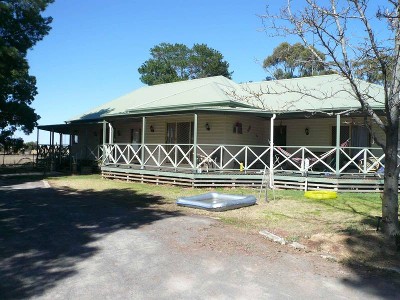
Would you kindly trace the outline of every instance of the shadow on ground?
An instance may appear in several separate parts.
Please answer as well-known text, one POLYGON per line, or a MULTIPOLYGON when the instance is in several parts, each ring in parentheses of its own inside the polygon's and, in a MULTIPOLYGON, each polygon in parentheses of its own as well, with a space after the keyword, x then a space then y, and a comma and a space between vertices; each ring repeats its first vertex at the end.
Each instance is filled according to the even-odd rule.
MULTIPOLYGON (((73 275, 77 272, 76 265, 81 261, 96 254, 98 250, 92 243, 108 234, 120 230, 138 228, 164 218, 177 216, 177 213, 164 211, 155 208, 150 205, 164 203, 162 198, 144 194, 138 194, 131 190, 112 189, 99 192, 88 189, 83 191, 46 189, 41 188, 20 189, 3 189, 0 193, 0 293, 2 299, 9 298, 24 298, 40 295, 48 289, 56 285, 60 280, 73 275)), ((7 180, 7 185, 15 182, 7 180)))
MULTIPOLYGON (((380 231, 374 230, 359 232, 349 229, 342 232, 347 235, 344 242, 350 256, 345 262, 347 266, 354 273, 360 275, 355 279, 345 279, 344 283, 354 288, 367 290, 371 293, 385 299, 393 299, 393 290, 397 290, 400 285, 400 252, 396 251, 396 247, 394 243, 388 242, 380 231), (368 266, 370 268, 361 267, 360 264, 368 266)), ((377 221, 375 216, 366 216, 361 222, 372 227, 377 226, 377 221)))

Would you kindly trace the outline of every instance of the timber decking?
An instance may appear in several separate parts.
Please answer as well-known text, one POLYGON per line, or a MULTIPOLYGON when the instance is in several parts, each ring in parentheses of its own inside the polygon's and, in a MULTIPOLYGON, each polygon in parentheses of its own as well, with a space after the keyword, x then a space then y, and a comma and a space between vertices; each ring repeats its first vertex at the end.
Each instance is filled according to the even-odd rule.
MULTIPOLYGON (((169 169, 150 169, 130 168, 114 165, 101 167, 102 177, 108 179, 115 179, 136 182, 158 184, 169 184, 179 186, 198 188, 229 187, 242 187, 259 188, 263 179, 263 175, 262 171, 258 170, 243 172, 235 171, 229 172, 211 171, 207 173, 193 173, 188 170, 182 170, 175 172, 169 169)), ((299 173, 289 172, 276 172, 274 175, 274 187, 280 189, 313 190, 331 190, 345 192, 379 192, 383 191, 383 178, 371 175, 345 174, 338 177, 333 175, 326 174, 303 176, 299 173)))

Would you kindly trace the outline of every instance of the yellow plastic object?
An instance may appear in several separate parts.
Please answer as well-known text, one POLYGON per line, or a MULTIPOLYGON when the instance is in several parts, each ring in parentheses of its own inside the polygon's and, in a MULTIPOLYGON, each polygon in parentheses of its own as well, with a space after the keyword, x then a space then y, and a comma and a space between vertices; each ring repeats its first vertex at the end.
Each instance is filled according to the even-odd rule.
POLYGON ((337 198, 337 192, 333 191, 329 191, 318 190, 314 191, 307 191, 303 194, 306 198, 322 200, 325 199, 332 199, 337 198))

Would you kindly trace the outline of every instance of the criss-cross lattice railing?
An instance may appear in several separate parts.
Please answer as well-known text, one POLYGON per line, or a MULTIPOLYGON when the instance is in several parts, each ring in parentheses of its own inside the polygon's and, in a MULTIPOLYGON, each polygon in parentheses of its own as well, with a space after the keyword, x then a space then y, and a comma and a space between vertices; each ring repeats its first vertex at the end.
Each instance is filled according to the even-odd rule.
MULTIPOLYGON (((106 144, 101 152, 104 164, 137 165, 144 168, 151 167, 171 169, 175 171, 184 170, 192 170, 196 172, 201 169, 224 171, 241 170, 241 171, 269 169, 271 148, 267 146, 251 145, 233 145, 201 144, 196 146, 196 151, 194 151, 194 145, 190 144, 106 144), (196 153, 196 159, 193 158, 196 153)), ((384 154, 380 148, 342 147, 337 148, 333 146, 273 146, 273 167, 275 171, 305 172, 309 173, 320 172, 336 174, 347 173, 359 173, 366 174, 376 172, 379 168, 384 167, 384 154), (339 162, 335 161, 339 156, 339 162)))

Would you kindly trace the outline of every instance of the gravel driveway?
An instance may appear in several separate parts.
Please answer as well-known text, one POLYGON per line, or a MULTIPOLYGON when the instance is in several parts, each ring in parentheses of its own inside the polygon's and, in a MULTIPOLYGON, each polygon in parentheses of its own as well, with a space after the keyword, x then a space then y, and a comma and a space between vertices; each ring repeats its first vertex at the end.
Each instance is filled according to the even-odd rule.
MULTIPOLYGON (((400 288, 400 279, 394 275, 354 268, 350 269, 337 263, 325 260, 314 254, 296 250, 270 242, 257 234, 249 234, 210 218, 155 210, 145 204, 141 206, 133 205, 122 191, 82 193, 70 190, 57 190, 49 187, 42 181, 17 183, 10 180, 1 180, 0 188, 0 298, 77 299, 284 299, 397 299, 400 288)), ((136 195, 146 203, 154 203, 161 199, 142 195, 136 195)))

